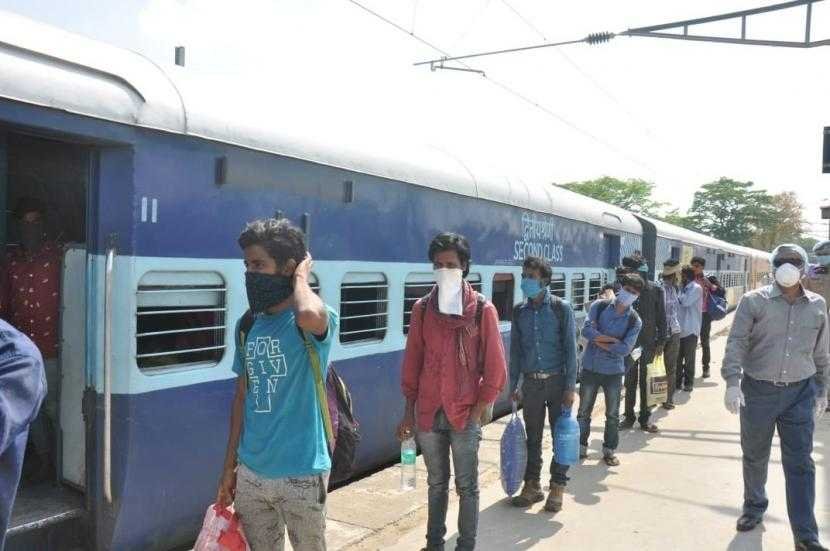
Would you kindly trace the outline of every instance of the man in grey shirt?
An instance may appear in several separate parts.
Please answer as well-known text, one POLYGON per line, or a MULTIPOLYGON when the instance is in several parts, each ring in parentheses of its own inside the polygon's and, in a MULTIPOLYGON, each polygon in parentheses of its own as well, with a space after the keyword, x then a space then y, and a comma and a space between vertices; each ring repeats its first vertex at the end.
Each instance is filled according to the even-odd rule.
POLYGON ((819 544, 818 530, 814 512, 815 498, 815 466, 811 456, 815 422, 825 410, 827 402, 825 378, 829 364, 827 307, 822 297, 805 289, 801 282, 807 262, 807 253, 797 245, 783 244, 772 252, 775 283, 746 294, 739 304, 728 339, 722 374, 727 383, 725 406, 734 414, 740 410, 741 442, 743 457, 744 497, 743 513, 736 524, 739 531, 750 531, 760 522, 768 504, 765 488, 773 434, 777 426, 785 477, 789 520, 796 543, 796 550, 811 551, 827 550, 819 544))

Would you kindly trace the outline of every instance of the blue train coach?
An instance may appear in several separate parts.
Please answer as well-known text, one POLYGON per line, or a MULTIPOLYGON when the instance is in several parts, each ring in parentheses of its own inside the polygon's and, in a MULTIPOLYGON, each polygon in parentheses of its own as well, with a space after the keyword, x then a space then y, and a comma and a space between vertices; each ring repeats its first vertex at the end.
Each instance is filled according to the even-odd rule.
POLYGON ((9 538, 8 549, 57 549, 72 545, 121 550, 168 549, 194 539, 206 507, 214 497, 224 451, 232 391, 233 322, 246 310, 242 261, 235 239, 247 220, 281 213, 305 228, 315 260, 315 288, 341 315, 341 327, 331 356, 352 390, 363 434, 358 460, 361 471, 383 464, 397 455, 393 432, 402 412, 398 373, 412 305, 433 283, 425 247, 438 230, 455 230, 470 237, 474 256, 469 280, 497 305, 507 345, 512 307, 521 299, 518 282, 525 255, 545 256, 555 264, 552 292, 571 301, 580 317, 624 255, 642 250, 653 267, 667 257, 708 256, 712 270, 727 274, 733 302, 768 270, 765 256, 540 183, 531 183, 485 170, 435 148, 351 151, 335 141, 308 140, 272 121, 269 127, 224 119, 177 67, 166 72, 144 57, 5 13, 0 16, 0 247, 16 245, 15 223, 7 213, 21 197, 36 197, 48 205, 48 231, 63 243, 59 358, 58 415, 55 439, 57 483, 21 485, 9 538))

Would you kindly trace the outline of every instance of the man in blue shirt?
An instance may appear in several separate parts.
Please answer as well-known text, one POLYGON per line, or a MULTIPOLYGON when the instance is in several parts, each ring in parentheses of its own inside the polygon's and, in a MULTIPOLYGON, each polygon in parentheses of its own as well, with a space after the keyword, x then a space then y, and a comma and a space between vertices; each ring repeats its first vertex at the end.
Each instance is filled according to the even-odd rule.
POLYGON ((43 361, 40 352, 30 339, 0 318, 0 551, 4 546, 4 541, 19 482, 30 425, 37 415, 47 391, 43 361))
MULTIPOLYGON (((573 309, 569 303, 551 294, 549 289, 552 273, 551 265, 544 259, 530 256, 524 260, 521 287, 526 300, 515 307, 513 313, 510 358, 510 385, 513 401, 519 400, 519 379, 523 380, 521 391, 524 418, 527 429, 528 459, 522 492, 512 501, 515 506, 526 507, 545 498, 540 483, 542 460, 542 440, 546 414, 552 431, 563 408, 571 408, 575 398, 576 372, 576 335, 573 309)), ((558 464, 554 457, 551 462, 550 493, 544 509, 553 513, 561 510, 568 466, 558 464)))
POLYGON ((286 527, 294 550, 325 551, 325 507, 328 475, 331 465, 325 428, 319 404, 311 362, 313 352, 318 357, 323 379, 332 341, 338 322, 336 313, 324 304, 308 285, 312 263, 305 246, 302 232, 285 220, 268 219, 250 222, 238 240, 244 254, 247 297, 255 320, 245 336, 243 349, 237 349, 233 369, 237 376, 236 391, 232 406, 229 440, 216 503, 222 506, 234 503, 253 551, 283 550, 286 527))
POLYGON ((687 392, 692 392, 694 386, 696 354, 696 350, 702 322, 702 306, 704 298, 704 291, 697 282, 694 269, 690 266, 684 266, 681 271, 682 289, 678 297, 678 318, 680 326, 680 340, 678 360, 676 370, 676 389, 682 389, 687 392))
POLYGON ((615 300, 596 301, 591 307, 582 332, 588 343, 583 359, 578 418, 580 429, 581 456, 586 458, 592 411, 600 388, 602 388, 605 399, 606 418, 603 447, 603 459, 608 466, 620 465, 615 453, 619 440, 619 410, 623 377, 626 369, 625 360, 635 346, 642 326, 639 316, 632 307, 644 286, 642 278, 635 274, 623 274, 619 280, 621 287, 615 300))

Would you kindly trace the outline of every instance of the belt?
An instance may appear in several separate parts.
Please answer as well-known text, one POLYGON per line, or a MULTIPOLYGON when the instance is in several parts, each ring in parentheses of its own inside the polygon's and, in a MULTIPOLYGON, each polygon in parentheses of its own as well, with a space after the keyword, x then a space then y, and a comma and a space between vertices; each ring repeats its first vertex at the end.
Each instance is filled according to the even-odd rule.
POLYGON ((524 373, 524 376, 528 378, 542 380, 547 379, 558 374, 551 372, 532 372, 530 373, 524 373))
POLYGON ((749 376, 745 376, 754 381, 766 384, 777 387, 789 387, 801 384, 803 384, 806 379, 798 381, 789 382, 779 381, 772 381, 757 379, 749 376))

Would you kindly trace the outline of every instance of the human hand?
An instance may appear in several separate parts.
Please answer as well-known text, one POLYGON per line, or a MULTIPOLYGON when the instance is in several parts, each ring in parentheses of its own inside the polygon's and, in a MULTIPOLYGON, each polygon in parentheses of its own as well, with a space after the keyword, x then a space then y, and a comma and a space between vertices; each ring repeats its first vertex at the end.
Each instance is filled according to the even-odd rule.
POLYGON ((514 402, 518 402, 520 398, 520 392, 518 388, 511 393, 511 400, 514 402))
POLYGON ((234 500, 237 481, 236 469, 225 469, 220 480, 219 486, 215 503, 221 507, 226 508, 232 504, 234 500))
POLYGON ((571 390, 566 390, 563 394, 561 405, 562 405, 562 408, 571 409, 574 403, 576 395, 575 391, 571 390))
POLYGON ((396 435, 399 441, 403 441, 414 436, 414 416, 409 414, 405 414, 404 418, 399 424, 396 431, 396 435))
POLYGON ((814 412, 814 418, 817 423, 824 415, 827 409, 828 405, 828 397, 826 393, 825 395, 817 398, 815 407, 814 412))
POLYGON ((744 396, 739 386, 736 385, 727 387, 724 399, 725 406, 727 410, 734 414, 738 413, 741 407, 746 405, 744 396))
POLYGON ((297 279, 307 281, 309 280, 313 265, 313 259, 308 251, 304 259, 296 268, 293 276, 296 283, 297 279))

